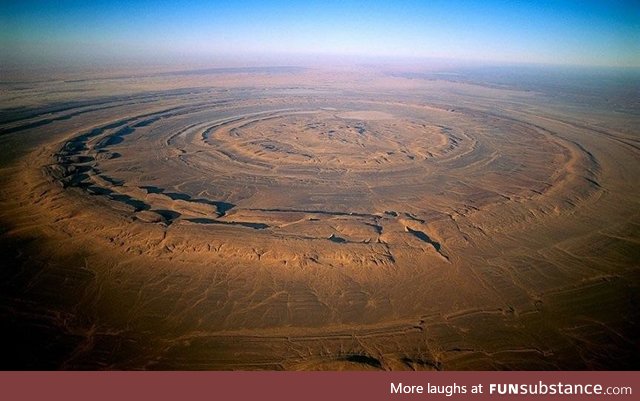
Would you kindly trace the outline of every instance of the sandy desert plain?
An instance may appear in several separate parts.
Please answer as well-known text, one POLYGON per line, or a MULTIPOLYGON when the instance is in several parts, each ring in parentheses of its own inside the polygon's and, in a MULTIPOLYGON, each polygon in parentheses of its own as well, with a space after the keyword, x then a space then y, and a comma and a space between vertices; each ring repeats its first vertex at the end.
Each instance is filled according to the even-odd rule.
POLYGON ((3 334, 2 369, 336 370, 635 369, 639 368, 640 252, 640 111, 637 87, 608 96, 585 89, 580 93, 554 88, 544 91, 443 76, 388 72, 383 68, 340 69, 274 67, 135 72, 56 73, 40 80, 3 76, 0 101, 0 245, 4 262, 0 274, 0 317, 3 334))

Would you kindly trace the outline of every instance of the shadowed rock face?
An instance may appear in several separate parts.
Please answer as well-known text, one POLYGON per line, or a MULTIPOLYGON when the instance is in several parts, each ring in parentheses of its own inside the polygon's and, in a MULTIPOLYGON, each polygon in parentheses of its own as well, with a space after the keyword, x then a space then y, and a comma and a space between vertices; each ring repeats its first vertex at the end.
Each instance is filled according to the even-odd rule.
MULTIPOLYGON (((637 368, 638 223, 638 141, 631 130, 639 115, 565 104, 548 104, 542 95, 470 84, 364 74, 327 80, 327 73, 295 69, 255 75, 245 71, 241 82, 232 71, 217 71, 210 87, 185 72, 148 76, 139 94, 105 95, 99 100, 58 104, 4 112, 0 132, 3 146, 17 156, 2 158, 2 247, 10 266, 2 271, 2 317, 11 339, 4 368, 129 369, 622 369, 637 368), (170 76, 176 75, 189 89, 158 90, 170 76), (299 88, 282 83, 306 82, 299 88)), ((75 85, 100 85, 90 78, 75 85)))

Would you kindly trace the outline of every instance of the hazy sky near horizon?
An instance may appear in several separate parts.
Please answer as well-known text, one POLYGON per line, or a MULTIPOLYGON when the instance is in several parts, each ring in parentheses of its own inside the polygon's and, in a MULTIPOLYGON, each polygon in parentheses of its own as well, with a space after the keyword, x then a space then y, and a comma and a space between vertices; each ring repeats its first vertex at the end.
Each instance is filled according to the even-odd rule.
POLYGON ((272 1, 75 1, 0 1, 0 57, 9 62, 80 62, 124 59, 177 59, 195 57, 233 57, 307 55, 417 57, 503 62, 612 66, 640 66, 640 5, 639 1, 509 1, 505 0, 465 1, 272 1))

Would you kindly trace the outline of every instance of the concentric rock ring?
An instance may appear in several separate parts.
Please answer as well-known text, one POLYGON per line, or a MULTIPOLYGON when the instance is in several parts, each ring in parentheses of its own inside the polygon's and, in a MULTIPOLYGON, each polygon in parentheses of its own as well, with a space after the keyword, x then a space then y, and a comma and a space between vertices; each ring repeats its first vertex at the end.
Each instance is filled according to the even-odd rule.
MULTIPOLYGON (((115 121, 74 137, 61 147, 52 174, 66 186, 78 187, 90 195, 106 198, 137 220, 150 223, 223 226, 227 229, 260 230, 262 240, 288 238, 305 241, 315 250, 343 244, 362 245, 364 254, 385 254, 384 264, 392 260, 390 249, 421 241, 438 257, 447 262, 451 256, 445 237, 454 244, 466 242, 465 235, 435 227, 432 223, 483 207, 536 198, 571 179, 568 167, 582 164, 588 173, 594 170, 580 150, 543 129, 514 120, 476 111, 418 104, 351 100, 340 104, 306 98, 295 98, 273 104, 254 100, 236 101, 231 108, 224 102, 203 102, 115 121)), ((287 253, 280 259, 306 260, 287 253)), ((586 196, 576 185, 574 197, 586 196)), ((545 204, 548 209, 559 205, 545 204)))

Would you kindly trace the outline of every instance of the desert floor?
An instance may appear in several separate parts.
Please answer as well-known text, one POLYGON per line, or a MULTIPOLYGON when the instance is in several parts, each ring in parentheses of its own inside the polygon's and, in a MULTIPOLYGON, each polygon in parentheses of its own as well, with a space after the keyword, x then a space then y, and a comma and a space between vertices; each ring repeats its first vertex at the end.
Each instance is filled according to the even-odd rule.
POLYGON ((389 73, 378 69, 258 68, 85 74, 82 78, 61 74, 54 79, 2 81, 0 108, 0 247, 5 261, 0 271, 0 318, 4 334, 3 369, 269 369, 300 370, 637 369, 639 359, 640 261, 640 112, 571 95, 562 96, 502 86, 389 73))

